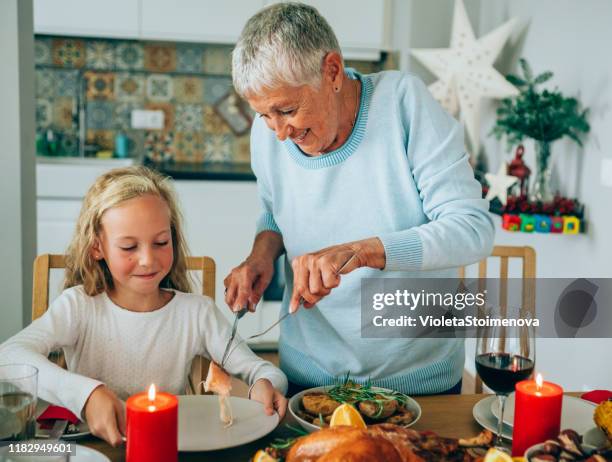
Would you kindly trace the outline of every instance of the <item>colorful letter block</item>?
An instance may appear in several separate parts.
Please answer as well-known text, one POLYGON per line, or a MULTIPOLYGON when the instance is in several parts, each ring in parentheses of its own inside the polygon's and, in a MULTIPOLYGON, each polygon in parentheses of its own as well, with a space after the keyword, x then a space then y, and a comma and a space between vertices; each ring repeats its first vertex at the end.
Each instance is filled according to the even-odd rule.
POLYGON ((563 233, 564 223, 563 217, 555 216, 551 218, 551 233, 563 233))
POLYGON ((580 230, 580 221, 577 217, 573 216, 563 216, 563 234, 578 234, 580 230))
POLYGON ((521 226, 521 219, 519 216, 511 214, 504 214, 502 217, 502 228, 507 230, 513 232, 519 231, 521 226))
POLYGON ((533 232, 535 228, 535 222, 536 224, 535 216, 533 215, 524 214, 520 214, 520 221, 521 219, 520 230, 523 232, 533 232))
POLYGON ((550 233, 551 231, 551 219, 549 216, 545 215, 535 215, 535 231, 541 233, 550 233))
POLYGON ((502 228, 508 231, 513 232, 521 231, 524 232, 553 233, 576 234, 581 233, 582 223, 579 217, 565 215, 563 216, 551 216, 540 214, 531 215, 522 213, 518 215, 507 213, 502 215, 502 228))

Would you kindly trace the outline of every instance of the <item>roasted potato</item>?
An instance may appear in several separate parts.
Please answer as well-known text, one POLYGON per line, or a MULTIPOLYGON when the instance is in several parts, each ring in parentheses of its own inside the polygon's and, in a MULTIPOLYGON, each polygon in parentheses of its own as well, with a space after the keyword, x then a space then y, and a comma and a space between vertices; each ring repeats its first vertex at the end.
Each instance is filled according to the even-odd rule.
POLYGON ((332 399, 326 392, 312 392, 304 395, 302 399, 302 405, 306 411, 310 414, 317 416, 320 414, 323 416, 330 416, 341 403, 332 399))
POLYGON ((396 413, 385 419, 385 422, 388 423, 397 425, 401 426, 408 425, 413 422, 415 416, 412 412, 408 410, 401 406, 396 413))
MULTIPOLYGON (((359 403, 358 408, 363 415, 374 420, 383 420, 392 415, 398 410, 398 402, 393 399, 391 400, 385 400, 382 404, 374 401, 364 401, 359 403)), ((383 397, 377 394, 376 399, 383 399, 383 397)))

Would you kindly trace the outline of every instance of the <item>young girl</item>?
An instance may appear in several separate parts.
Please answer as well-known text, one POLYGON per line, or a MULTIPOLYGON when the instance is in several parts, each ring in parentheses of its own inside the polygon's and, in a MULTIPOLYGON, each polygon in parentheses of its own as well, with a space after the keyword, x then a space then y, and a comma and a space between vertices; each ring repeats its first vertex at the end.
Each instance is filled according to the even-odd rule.
MULTIPOLYGON (((191 293, 186 267, 186 245, 182 232, 180 214, 172 189, 167 179, 143 166, 112 170, 98 178, 86 194, 68 254, 64 291, 51 305, 45 314, 0 346, 0 363, 27 363, 39 368, 39 396, 47 401, 64 406, 87 421, 92 433, 115 445, 120 444, 125 433, 124 401, 130 394, 145 391, 152 382, 161 390, 177 394, 183 394, 193 357, 201 354, 219 363, 230 334, 231 327, 210 298, 191 293), (47 360, 48 353, 63 348, 68 367, 66 371, 47 360)), ((282 418, 287 402, 284 395, 288 383, 284 374, 270 363, 261 360, 244 343, 226 360, 226 370, 251 385, 250 398, 263 403, 267 414, 277 411, 282 418)))

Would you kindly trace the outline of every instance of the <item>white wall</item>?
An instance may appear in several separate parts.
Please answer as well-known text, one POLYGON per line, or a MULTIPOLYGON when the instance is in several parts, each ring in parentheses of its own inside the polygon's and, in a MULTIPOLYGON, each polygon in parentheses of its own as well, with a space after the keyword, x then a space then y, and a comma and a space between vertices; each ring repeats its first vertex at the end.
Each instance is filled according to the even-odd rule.
POLYGON ((34 149, 34 76, 32 0, 3 0, 0 4, 0 97, 0 138, 2 145, 0 156, 0 209, 2 222, 0 229, 0 342, 23 327, 31 312, 32 265, 35 254, 36 233, 34 149))
MULTIPOLYGON (((506 53, 505 58, 510 58, 514 55, 525 57, 531 64, 535 72, 554 71, 551 87, 558 86, 563 94, 577 97, 590 111, 591 131, 582 150, 573 142, 561 140, 553 144, 553 183, 566 197, 578 197, 585 205, 588 232, 577 236, 528 234, 497 231, 496 244, 521 245, 532 245, 537 251, 537 276, 545 278, 612 277, 612 242, 610 231, 612 227, 612 188, 603 186, 599 180, 602 158, 612 159, 612 61, 610 57, 612 41, 612 2, 605 0, 590 0, 578 2, 570 0, 514 0, 500 2, 482 2, 480 21, 482 34, 508 18, 516 16, 523 20, 523 29, 515 36, 514 51, 506 53)), ((612 388, 612 365, 606 352, 612 349, 612 339, 547 339, 538 341, 537 348, 538 369, 547 377, 560 383, 567 389, 612 388)), ((502 143, 486 137, 494 120, 494 105, 490 103, 484 106, 482 133, 491 169, 495 171, 502 159, 509 159, 502 143)), ((533 147, 528 145, 528 161, 533 165, 533 147)), ((501 66, 508 66, 508 59, 501 66)))
MULTIPOLYGON (((562 140, 553 144, 553 185, 568 197, 577 197, 586 205, 587 233, 575 236, 511 233, 501 230, 499 217, 495 216, 497 230, 496 245, 531 245, 537 251, 537 276, 543 278, 612 277, 612 242, 610 231, 612 227, 612 189, 601 184, 600 173, 602 158, 612 159, 612 61, 610 57, 612 42, 612 3, 607 0, 537 0, 498 0, 494 1, 464 0, 477 37, 482 36, 515 15, 522 23, 496 65, 502 73, 515 72, 518 56, 527 58, 536 72, 550 70, 556 73, 551 83, 567 95, 577 96, 584 105, 590 108, 591 131, 582 150, 572 143, 562 140)), ((556 381, 570 391, 600 387, 612 388, 612 369, 608 354, 612 349, 612 339, 577 340, 571 339, 545 339, 537 342, 537 367, 548 379, 556 381)), ((412 0, 403 5, 404 0, 395 0, 394 4, 400 13, 395 18, 395 24, 408 24, 409 31, 395 36, 395 45, 403 56, 407 56, 410 48, 448 47, 454 2, 450 0, 434 1, 412 0)), ((484 102, 482 110, 482 140, 491 171, 495 171, 503 160, 508 161, 511 155, 505 151, 505 145, 488 136, 495 119, 495 102, 484 102)), ((403 59, 401 68, 415 73, 429 83, 435 78, 413 59, 403 59)), ((473 371, 473 342, 469 341, 466 367, 473 371)), ((527 144, 526 160, 530 166, 534 166, 532 145, 527 144)))
MULTIPOLYGON (((591 132, 586 139, 584 150, 566 139, 553 143, 553 184, 566 196, 579 198, 585 205, 588 233, 576 236, 530 235, 498 232, 498 243, 520 245, 528 243, 536 248, 538 255, 538 277, 573 277, 577 276, 612 277, 612 242, 609 231, 612 225, 609 201, 612 197, 612 189, 599 183, 602 158, 612 159, 612 63, 610 57, 612 41, 612 2, 605 0, 572 1, 546 0, 514 0, 502 2, 485 2, 481 11, 482 32, 489 30, 500 20, 515 16, 523 19, 525 32, 520 55, 528 59, 536 73, 548 70, 555 72, 550 87, 557 86, 566 95, 576 96, 590 111, 591 132)), ((506 153, 504 144, 486 136, 492 127, 495 115, 493 104, 484 104, 482 134, 492 170, 496 170, 500 162, 511 157, 506 153)), ((528 145, 528 160, 533 166, 533 147, 528 145)))

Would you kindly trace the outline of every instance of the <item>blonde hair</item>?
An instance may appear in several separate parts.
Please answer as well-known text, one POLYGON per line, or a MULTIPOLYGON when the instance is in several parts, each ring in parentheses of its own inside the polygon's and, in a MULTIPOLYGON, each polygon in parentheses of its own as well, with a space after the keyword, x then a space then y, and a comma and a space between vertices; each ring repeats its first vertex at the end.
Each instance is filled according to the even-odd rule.
POLYGON ((74 235, 67 252, 64 289, 83 284, 86 294, 94 296, 114 287, 112 276, 104 260, 95 260, 91 254, 92 247, 101 230, 101 219, 106 211, 128 200, 149 194, 157 196, 167 204, 170 212, 170 223, 174 257, 172 266, 168 274, 160 283, 160 287, 170 288, 185 292, 191 292, 191 286, 187 273, 187 258, 188 252, 182 229, 182 219, 174 191, 168 178, 143 166, 113 169, 97 178, 86 194, 78 219, 74 235))

